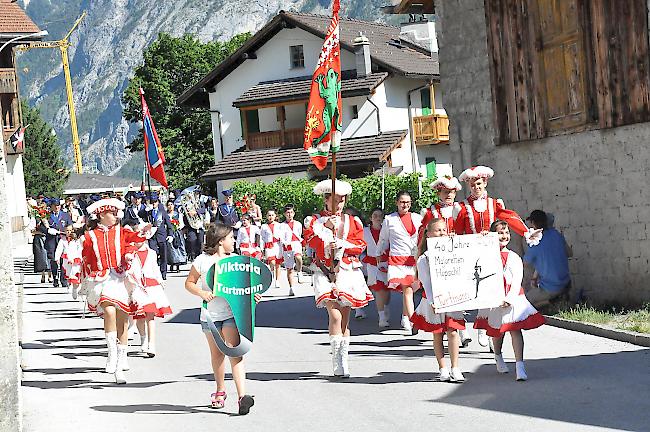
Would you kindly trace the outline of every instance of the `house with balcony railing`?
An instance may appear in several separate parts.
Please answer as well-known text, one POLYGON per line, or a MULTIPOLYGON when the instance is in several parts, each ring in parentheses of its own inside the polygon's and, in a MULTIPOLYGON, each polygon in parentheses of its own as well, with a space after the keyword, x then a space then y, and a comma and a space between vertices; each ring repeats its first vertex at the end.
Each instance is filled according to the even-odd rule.
MULTIPOLYGON (((329 16, 280 11, 277 15, 228 58, 179 97, 178 103, 183 106, 208 110, 212 116, 215 164, 203 176, 204 180, 217 183, 218 190, 227 188, 236 180, 272 180, 279 176, 318 177, 324 174, 314 170, 302 146, 307 104, 312 76, 330 18, 329 16)), ((394 173, 420 171, 424 177, 451 173, 448 119, 441 103, 434 21, 422 17, 399 27, 380 23, 340 18, 343 124, 341 151, 337 159, 337 166, 342 174, 354 177, 384 169, 394 173)))
POLYGON ((23 158, 24 146, 12 146, 9 139, 19 128, 23 127, 20 107, 19 86, 16 69, 15 57, 13 49, 16 45, 31 41, 40 40, 39 29, 24 12, 17 3, 6 0, 0 0, 0 125, 2 141, 2 157, 6 165, 5 184, 7 200, 7 211, 11 224, 12 231, 19 234, 23 229, 28 215, 27 210, 23 164, 23 158))

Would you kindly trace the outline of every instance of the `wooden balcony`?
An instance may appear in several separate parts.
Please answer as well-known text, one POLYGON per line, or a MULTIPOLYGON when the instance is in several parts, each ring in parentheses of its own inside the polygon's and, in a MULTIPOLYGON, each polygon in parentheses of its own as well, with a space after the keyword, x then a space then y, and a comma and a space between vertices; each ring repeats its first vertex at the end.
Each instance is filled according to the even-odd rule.
POLYGON ((416 145, 445 144, 449 142, 449 118, 445 115, 432 114, 432 115, 419 116, 413 118, 413 127, 416 145))
POLYGON ((302 147, 304 130, 302 129, 286 129, 284 130, 254 133, 247 133, 246 142, 248 150, 254 150, 270 148, 289 147, 302 147))
POLYGON ((12 68, 0 68, 0 93, 7 94, 17 94, 17 82, 15 70, 12 68))

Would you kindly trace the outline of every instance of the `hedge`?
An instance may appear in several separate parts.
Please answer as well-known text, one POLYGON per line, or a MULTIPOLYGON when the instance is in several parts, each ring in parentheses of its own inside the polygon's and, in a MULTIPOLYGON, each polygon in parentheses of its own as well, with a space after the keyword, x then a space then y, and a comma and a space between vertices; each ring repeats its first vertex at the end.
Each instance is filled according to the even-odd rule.
MULTIPOLYGON (((302 221, 304 217, 319 211, 323 208, 322 198, 313 193, 313 188, 317 181, 305 179, 294 179, 290 177, 280 177, 269 184, 259 181, 252 183, 245 181, 236 181, 233 186, 235 201, 239 200, 246 194, 256 194, 257 203, 265 214, 268 209, 273 208, 281 213, 284 206, 290 203, 294 204, 296 211, 296 219, 302 221)), ((396 211, 395 197, 398 191, 405 190, 410 192, 413 199, 412 212, 419 212, 421 208, 430 206, 435 200, 435 195, 429 186, 433 179, 422 179, 422 197, 418 193, 418 174, 414 173, 406 175, 386 175, 384 195, 385 199, 385 213, 390 213, 396 211)), ((346 207, 352 207, 360 212, 363 220, 367 222, 370 214, 374 208, 381 208, 382 188, 382 177, 378 175, 369 175, 365 177, 353 179, 341 178, 352 184, 353 192, 346 207)))

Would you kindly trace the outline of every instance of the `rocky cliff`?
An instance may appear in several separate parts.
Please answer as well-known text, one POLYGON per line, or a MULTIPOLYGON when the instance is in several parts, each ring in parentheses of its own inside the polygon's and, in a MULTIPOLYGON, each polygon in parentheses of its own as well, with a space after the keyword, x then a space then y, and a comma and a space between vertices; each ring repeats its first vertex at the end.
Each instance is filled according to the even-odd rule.
MULTIPOLYGON (((191 32, 202 40, 227 40, 239 33, 256 31, 281 9, 328 14, 329 0, 69 0, 22 0, 22 5, 38 26, 49 31, 48 41, 62 38, 84 9, 89 13, 71 37, 70 61, 84 169, 88 171, 114 173, 131 158, 126 145, 137 131, 137 126, 123 120, 120 97, 134 68, 142 62, 142 52, 157 36, 158 32, 165 32, 176 36, 191 32)), ((54 126, 69 166, 73 166, 68 113, 60 54, 57 49, 30 50, 19 56, 18 63, 21 74, 22 95, 40 107, 45 119, 54 126)), ((342 0, 341 15, 368 20, 385 20, 378 7, 388 2, 384 0, 342 0)))

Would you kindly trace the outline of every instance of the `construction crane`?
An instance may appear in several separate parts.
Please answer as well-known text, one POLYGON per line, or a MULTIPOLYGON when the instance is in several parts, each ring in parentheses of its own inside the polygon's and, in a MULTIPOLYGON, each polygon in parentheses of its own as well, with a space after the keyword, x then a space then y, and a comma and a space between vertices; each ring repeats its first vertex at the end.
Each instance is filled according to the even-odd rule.
POLYGON ((65 79, 68 105, 75 162, 76 172, 82 174, 83 170, 76 116, 73 97, 73 93, 69 66, 68 49, 70 45, 69 38, 72 33, 79 25, 86 15, 86 11, 84 11, 65 36, 61 40, 55 41, 34 42, 29 44, 19 46, 17 50, 26 51, 36 48, 59 48, 61 53, 63 68, 65 79))

